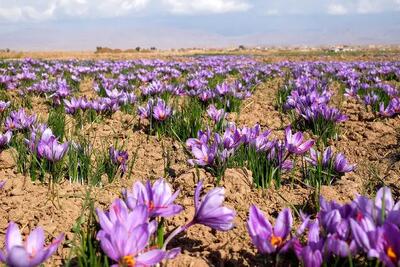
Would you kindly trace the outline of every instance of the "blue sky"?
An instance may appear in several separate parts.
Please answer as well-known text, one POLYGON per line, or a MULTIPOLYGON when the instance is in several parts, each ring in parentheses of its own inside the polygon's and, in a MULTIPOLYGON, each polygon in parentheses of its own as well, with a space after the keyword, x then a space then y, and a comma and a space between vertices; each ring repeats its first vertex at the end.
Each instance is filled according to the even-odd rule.
POLYGON ((230 47, 242 44, 250 46, 267 45, 318 45, 341 44, 400 44, 400 0, 245 0, 80 0, 54 0, 50 1, 38 0, 0 0, 0 48, 9 48, 19 50, 92 50, 97 46, 107 46, 115 48, 130 48, 138 46, 144 47, 155 46, 161 48, 196 47, 230 47))

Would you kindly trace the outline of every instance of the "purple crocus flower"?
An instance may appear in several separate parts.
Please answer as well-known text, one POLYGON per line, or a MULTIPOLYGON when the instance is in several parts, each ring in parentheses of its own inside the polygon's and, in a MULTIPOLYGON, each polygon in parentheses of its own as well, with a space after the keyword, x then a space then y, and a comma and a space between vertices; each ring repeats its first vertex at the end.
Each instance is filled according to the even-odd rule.
POLYGON ((378 191, 374 200, 372 200, 364 196, 359 196, 354 200, 354 204, 358 207, 358 217, 362 218, 366 217, 371 219, 374 223, 378 225, 382 225, 386 221, 390 222, 400 227, 400 202, 395 203, 391 192, 390 188, 386 187, 381 187, 378 191))
POLYGON ((147 206, 143 205, 137 205, 130 211, 125 203, 120 199, 116 199, 110 206, 109 212, 104 212, 99 209, 96 210, 101 228, 97 235, 97 239, 100 240, 100 244, 103 251, 113 260, 119 263, 112 266, 140 266, 153 265, 164 259, 167 254, 163 251, 158 249, 152 250, 147 249, 150 237, 155 231, 157 226, 155 221, 148 223, 149 216, 147 206))
POLYGON ((10 106, 10 102, 0 101, 0 113, 2 113, 10 106))
POLYGON ((210 105, 208 109, 207 108, 207 113, 210 118, 215 122, 213 123, 219 123, 225 116, 226 115, 224 109, 220 109, 218 110, 214 105, 210 105))
POLYGON ((52 256, 64 238, 63 234, 59 235, 48 247, 44 247, 45 238, 43 229, 39 227, 32 231, 24 243, 23 243, 21 234, 18 227, 14 222, 10 222, 7 229, 5 244, 5 252, 0 251, 0 261, 10 266, 17 267, 31 267, 38 266, 47 260, 48 258, 52 256))
POLYGON ((169 118, 170 114, 171 116, 172 111, 171 107, 170 107, 166 104, 164 100, 158 98, 157 103, 153 108, 153 116, 156 120, 160 121, 164 121, 169 118))
POLYGON ((321 158, 321 152, 317 151, 312 148, 310 149, 309 154, 310 152, 310 157, 308 158, 307 156, 305 159, 314 166, 318 166, 318 164, 322 164, 323 169, 324 168, 328 168, 330 164, 332 157, 333 154, 332 149, 331 147, 327 147, 329 148, 325 149, 321 158))
POLYGON ((6 181, 0 181, 0 189, 3 189, 4 185, 5 185, 6 181))
POLYGON ((303 248, 300 243, 295 242, 294 246, 294 250, 298 258, 303 262, 305 267, 318 267, 322 265, 323 259, 324 240, 320 236, 319 222, 317 220, 309 225, 309 230, 307 243, 303 248))
POLYGON ((334 170, 339 173, 344 173, 351 172, 355 169, 355 165, 349 164, 347 160, 343 154, 342 153, 338 153, 335 158, 334 165, 334 170))
POLYGON ((291 128, 289 125, 285 130, 285 144, 288 151, 292 153, 300 155, 303 154, 309 150, 314 144, 314 140, 309 140, 303 143, 303 133, 299 132, 298 132, 293 135, 292 134, 291 128))
POLYGON ((8 131, 4 134, 0 134, 0 150, 4 148, 10 141, 12 136, 12 132, 10 131, 8 131))
POLYGON ((64 156, 68 150, 68 146, 69 146, 68 142, 62 143, 60 144, 57 139, 53 139, 48 142, 49 143, 41 142, 39 143, 38 147, 38 151, 41 150, 43 151, 43 156, 48 160, 52 162, 56 162, 61 160, 64 156))
POLYGON ((149 217, 155 217, 159 216, 164 217, 170 217, 175 215, 179 213, 183 210, 182 206, 173 203, 177 197, 180 191, 178 190, 173 193, 170 185, 162 178, 160 178, 151 186, 149 179, 145 185, 140 182, 136 182, 133 186, 132 191, 129 192, 125 190, 123 194, 128 207, 132 209, 138 205, 146 205, 148 209, 149 213, 149 217))
POLYGON ((353 238, 357 247, 363 251, 371 258, 379 258, 379 253, 383 248, 383 232, 381 227, 376 227, 370 218, 365 217, 361 219, 357 218, 357 221, 353 219, 350 219, 350 225, 352 233, 353 238))
MULTIPOLYGON (((148 211, 147 206, 143 205, 138 205, 130 210, 124 201, 120 199, 115 199, 111 205, 108 212, 104 212, 100 209, 95 209, 98 216, 101 229, 97 234, 97 238, 101 237, 108 234, 112 235, 116 224, 118 223, 130 231, 134 228, 140 225, 148 223, 148 211)), ((148 224, 149 230, 151 234, 156 230, 157 224, 154 220, 154 222, 148 224)))
POLYGON ((56 140, 56 138, 53 134, 51 129, 46 127, 48 126, 46 125, 41 125, 34 127, 31 132, 31 136, 29 140, 27 138, 25 141, 32 153, 37 153, 37 154, 40 158, 44 158, 45 149, 49 144, 55 140, 56 140))
POLYGON ((191 151, 195 159, 191 159, 187 162, 192 165, 196 165, 203 166, 212 165, 216 156, 217 150, 218 147, 216 142, 214 142, 214 143, 210 145, 206 144, 202 144, 200 147, 194 146, 191 151))
POLYGON ((224 188, 219 187, 215 188, 210 191, 200 200, 200 195, 202 188, 202 180, 197 185, 195 192, 194 200, 195 210, 195 215, 192 221, 192 224, 202 224, 210 227, 216 230, 224 231, 228 231, 234 227, 233 220, 236 214, 235 211, 222 205, 225 197, 225 192, 224 188))
POLYGON ((11 112, 9 117, 6 118, 5 123, 5 129, 8 130, 23 130, 28 128, 32 126, 36 121, 36 115, 32 115, 30 116, 25 112, 26 111, 22 108, 17 111, 13 111, 11 112))
POLYGON ((122 266, 152 266, 162 261, 166 256, 166 252, 159 249, 147 249, 150 238, 150 233, 147 224, 142 224, 130 230, 125 227, 118 221, 112 228, 112 234, 106 234, 98 236, 101 248, 108 257, 118 263, 118 264, 111 265, 115 267, 122 266))
POLYGON ((189 138, 186 142, 186 147, 188 150, 192 150, 194 146, 195 147, 201 147, 203 143, 204 144, 207 144, 209 140, 211 135, 211 131, 208 129, 207 131, 203 131, 199 130, 197 134, 197 138, 189 138))
POLYGON ((216 87, 216 92, 221 96, 223 96, 229 93, 231 89, 229 84, 225 82, 224 83, 218 84, 216 87))
POLYGON ((249 213, 249 219, 247 223, 247 227, 248 231, 253 243, 261 253, 266 253, 268 254, 280 251, 285 245, 285 241, 290 233, 293 221, 290 209, 285 209, 279 213, 274 228, 270 223, 264 216, 260 210, 254 205, 251 205, 249 213))
POLYGON ((121 174, 123 174, 126 172, 127 168, 128 153, 127 151, 117 150, 112 146, 109 149, 109 155, 112 162, 112 163, 121 168, 121 174))
POLYGON ((224 133, 222 140, 225 149, 235 149, 240 146, 241 143, 244 138, 240 133, 235 124, 229 124, 224 133))
POLYGON ((149 99, 145 107, 138 107, 137 113, 141 119, 146 119, 150 118, 153 109, 154 101, 153 99, 149 99))
POLYGON ((385 240, 384 246, 383 250, 380 251, 380 253, 379 257, 384 264, 389 267, 393 267, 400 266, 400 231, 398 227, 390 223, 387 223, 383 225, 383 233, 385 240))

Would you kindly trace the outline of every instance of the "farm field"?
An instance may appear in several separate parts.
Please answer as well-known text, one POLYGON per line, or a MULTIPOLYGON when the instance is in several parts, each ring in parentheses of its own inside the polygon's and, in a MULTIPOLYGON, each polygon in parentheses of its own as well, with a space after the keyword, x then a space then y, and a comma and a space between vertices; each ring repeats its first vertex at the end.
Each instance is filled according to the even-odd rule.
POLYGON ((398 52, 355 54, 281 54, 182 55, 138 54, 133 57, 111 55, 39 53, 12 55, 1 54, 0 67, 0 243, 0 261, 11 266, 109 266, 228 266, 398 266, 400 262, 400 190, 400 60, 398 52), (24 244, 18 230, 25 239, 32 233, 24 244))

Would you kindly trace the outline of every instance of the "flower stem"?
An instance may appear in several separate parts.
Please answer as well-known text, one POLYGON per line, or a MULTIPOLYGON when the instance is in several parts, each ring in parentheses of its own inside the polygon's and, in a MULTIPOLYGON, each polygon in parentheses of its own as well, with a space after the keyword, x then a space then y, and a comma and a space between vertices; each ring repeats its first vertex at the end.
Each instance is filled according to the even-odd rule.
POLYGON ((161 248, 164 250, 166 250, 166 248, 169 242, 176 236, 182 232, 186 230, 190 227, 195 224, 194 221, 190 221, 190 222, 183 226, 180 226, 173 231, 167 238, 164 243, 163 247, 161 248))

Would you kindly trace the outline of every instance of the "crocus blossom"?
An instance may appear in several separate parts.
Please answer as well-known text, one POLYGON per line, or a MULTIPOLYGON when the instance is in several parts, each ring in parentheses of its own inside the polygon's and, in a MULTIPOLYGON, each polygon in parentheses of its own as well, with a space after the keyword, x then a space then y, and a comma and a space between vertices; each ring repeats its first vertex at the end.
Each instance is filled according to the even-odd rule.
POLYGON ((57 248, 64 238, 64 234, 60 234, 48 247, 44 247, 45 238, 43 229, 39 227, 32 231, 27 238, 25 242, 22 241, 22 237, 19 228, 14 222, 10 222, 7 229, 5 244, 5 251, 0 251, 0 261, 10 266, 17 267, 31 267, 38 266, 43 263, 54 254, 57 248))

